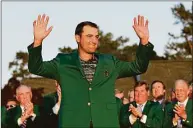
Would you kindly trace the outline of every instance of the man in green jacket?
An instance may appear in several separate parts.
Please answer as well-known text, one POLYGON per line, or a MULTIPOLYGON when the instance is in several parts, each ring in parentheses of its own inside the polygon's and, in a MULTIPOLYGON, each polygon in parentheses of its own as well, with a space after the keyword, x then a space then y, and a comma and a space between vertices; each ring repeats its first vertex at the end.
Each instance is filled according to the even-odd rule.
POLYGON ((156 80, 152 82, 151 87, 151 88, 153 99, 154 102, 158 102, 162 107, 162 109, 164 113, 164 117, 163 126, 161 127, 166 128, 170 128, 171 126, 169 125, 171 121, 170 116, 171 118, 173 110, 172 107, 172 103, 166 100, 165 96, 166 88, 165 84, 162 82, 164 81, 156 80))
POLYGON ((6 114, 6 124, 8 128, 40 128, 42 127, 44 122, 41 119, 40 114, 40 110, 39 106, 33 105, 32 101, 31 103, 32 97, 31 87, 24 85, 20 85, 16 90, 16 98, 20 104, 13 108, 8 110, 6 114))
POLYGON ((192 99, 189 98, 189 91, 188 82, 182 79, 178 79, 180 80, 176 80, 175 85, 175 92, 177 101, 175 104, 174 102, 173 111, 172 126, 176 128, 192 128, 193 126, 193 121, 192 123, 193 117, 193 115, 192 110, 193 112, 192 103, 192 99))
POLYGON ((149 88, 146 82, 141 81, 135 85, 134 90, 134 95, 135 101, 132 102, 128 104, 124 105, 124 107, 122 107, 121 112, 120 118, 121 126, 123 128, 130 128, 128 127, 137 128, 162 128, 162 126, 164 115, 161 105, 157 102, 155 102, 148 100, 149 94, 149 88))
POLYGON ((117 110, 116 101, 114 94, 114 87, 116 79, 119 78, 129 77, 143 73, 147 70, 149 60, 153 50, 153 45, 149 41, 148 21, 145 21, 143 16, 138 15, 138 18, 134 18, 134 23, 133 27, 140 40, 139 48, 138 48, 136 56, 136 60, 132 62, 127 62, 121 61, 117 59, 113 56, 104 54, 96 53, 97 48, 99 45, 99 29, 97 25, 89 21, 82 22, 77 25, 75 32, 75 38, 78 45, 78 50, 69 54, 58 54, 53 60, 49 61, 43 61, 41 53, 43 40, 48 36, 53 27, 47 28, 49 17, 39 15, 37 20, 34 23, 34 42, 28 47, 29 55, 28 67, 30 72, 34 74, 53 79, 57 80, 61 86, 62 99, 59 114, 59 127, 87 127, 91 126, 96 127, 119 127, 117 110))

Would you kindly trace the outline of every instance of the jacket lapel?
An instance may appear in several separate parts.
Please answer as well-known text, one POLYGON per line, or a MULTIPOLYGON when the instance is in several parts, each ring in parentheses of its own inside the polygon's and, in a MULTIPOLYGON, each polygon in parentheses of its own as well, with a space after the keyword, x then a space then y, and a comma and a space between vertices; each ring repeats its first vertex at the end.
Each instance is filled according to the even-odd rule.
POLYGON ((75 65, 79 70, 81 72, 83 79, 85 77, 84 72, 80 63, 80 60, 79 55, 77 50, 75 50, 72 54, 73 59, 71 60, 75 60, 75 65))
POLYGON ((188 99, 188 101, 186 107, 186 113, 192 113, 192 104, 191 99, 188 99))
POLYGON ((149 112, 151 102, 149 101, 147 101, 147 103, 145 105, 142 113, 146 115, 148 115, 148 110, 149 112))
POLYGON ((104 59, 106 58, 102 55, 98 53, 94 54, 97 56, 98 60, 98 61, 95 71, 93 79, 91 86, 96 86, 100 84, 97 84, 103 81, 103 80, 108 79, 108 78, 112 73, 112 67, 109 65, 108 60, 109 59, 104 59))
POLYGON ((16 114, 15 119, 17 122, 17 119, 21 117, 22 113, 21 107, 19 105, 15 108, 16 110, 16 114))

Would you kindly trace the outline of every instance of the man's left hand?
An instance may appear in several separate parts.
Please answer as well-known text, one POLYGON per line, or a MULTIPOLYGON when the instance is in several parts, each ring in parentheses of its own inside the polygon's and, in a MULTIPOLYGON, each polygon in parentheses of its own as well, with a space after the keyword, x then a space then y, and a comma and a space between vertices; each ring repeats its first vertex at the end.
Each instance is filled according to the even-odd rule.
POLYGON ((133 27, 136 33, 140 39, 140 42, 144 45, 146 45, 149 41, 149 35, 148 24, 148 20, 144 21, 144 16, 142 16, 138 15, 138 19, 136 18, 134 18, 134 23, 133 27))
POLYGON ((178 113, 178 116, 186 120, 187 116, 185 109, 186 108, 182 105, 176 105, 174 111, 177 115, 178 113))

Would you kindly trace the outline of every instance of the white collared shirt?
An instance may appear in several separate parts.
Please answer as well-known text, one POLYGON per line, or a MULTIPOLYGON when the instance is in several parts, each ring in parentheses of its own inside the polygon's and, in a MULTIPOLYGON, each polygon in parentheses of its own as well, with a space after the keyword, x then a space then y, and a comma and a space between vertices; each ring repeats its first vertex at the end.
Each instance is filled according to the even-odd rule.
POLYGON ((162 99, 158 101, 156 99, 152 100, 155 102, 159 102, 159 104, 163 104, 162 103, 164 99, 162 99))
MULTIPOLYGON (((142 106, 142 111, 143 111, 145 104, 146 106, 147 101, 143 103, 142 106)), ((137 106, 141 105, 137 103, 137 106)))
MULTIPOLYGON (((132 113, 129 117, 129 120, 131 124, 134 124, 136 122, 137 118, 138 117, 135 117, 132 113)), ((145 124, 147 119, 147 115, 142 115, 141 119, 140 120, 141 122, 145 124)), ((142 104, 143 105, 141 109, 142 109, 143 112, 145 106, 147 102, 147 101, 142 104)), ((137 106, 139 105, 138 103, 137 106)))
MULTIPOLYGON (((185 108, 187 104, 189 98, 187 97, 185 101, 183 102, 179 102, 178 100, 177 104, 180 105, 178 104, 183 104, 185 108)), ((172 121, 174 126, 177 126, 177 122, 176 121, 172 121)), ((183 120, 184 120, 184 119, 183 118, 183 120)))
POLYGON ((179 102, 178 100, 177 104, 180 105, 178 104, 183 104, 185 108, 187 104, 189 98, 187 96, 187 99, 183 102, 179 102))

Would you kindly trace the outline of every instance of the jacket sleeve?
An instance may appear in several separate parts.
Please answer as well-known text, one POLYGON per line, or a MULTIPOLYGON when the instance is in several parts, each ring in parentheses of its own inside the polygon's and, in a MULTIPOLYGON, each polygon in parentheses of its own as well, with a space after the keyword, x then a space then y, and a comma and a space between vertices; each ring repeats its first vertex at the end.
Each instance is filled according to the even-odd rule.
POLYGON ((169 103, 165 105, 164 112, 164 117, 163 128, 167 128, 171 127, 172 128, 173 123, 172 125, 173 113, 173 107, 171 103, 169 103))
POLYGON ((188 128, 192 128, 193 126, 193 121, 192 123, 193 116, 192 112, 188 113, 187 114, 187 119, 186 120, 182 120, 183 127, 184 126, 188 128))
POLYGON ((153 49, 154 45, 149 42, 148 44, 144 45, 143 45, 140 43, 138 48, 136 52, 136 60, 131 62, 127 62, 118 60, 119 59, 114 58, 116 67, 116 70, 118 74, 118 78, 128 77, 133 76, 146 72, 153 49))
POLYGON ((121 128, 128 128, 129 126, 129 121, 128 108, 129 104, 126 104, 122 105, 122 106, 120 110, 120 115, 119 119, 120 125, 121 128))
POLYGON ((33 45, 34 44, 32 44, 28 46, 29 58, 28 62, 28 66, 29 72, 30 72, 36 75, 42 76, 47 78, 56 79, 57 81, 58 71, 59 58, 59 54, 58 53, 57 57, 50 61, 43 61, 41 52, 42 50, 42 45, 39 46, 34 48, 33 45))

